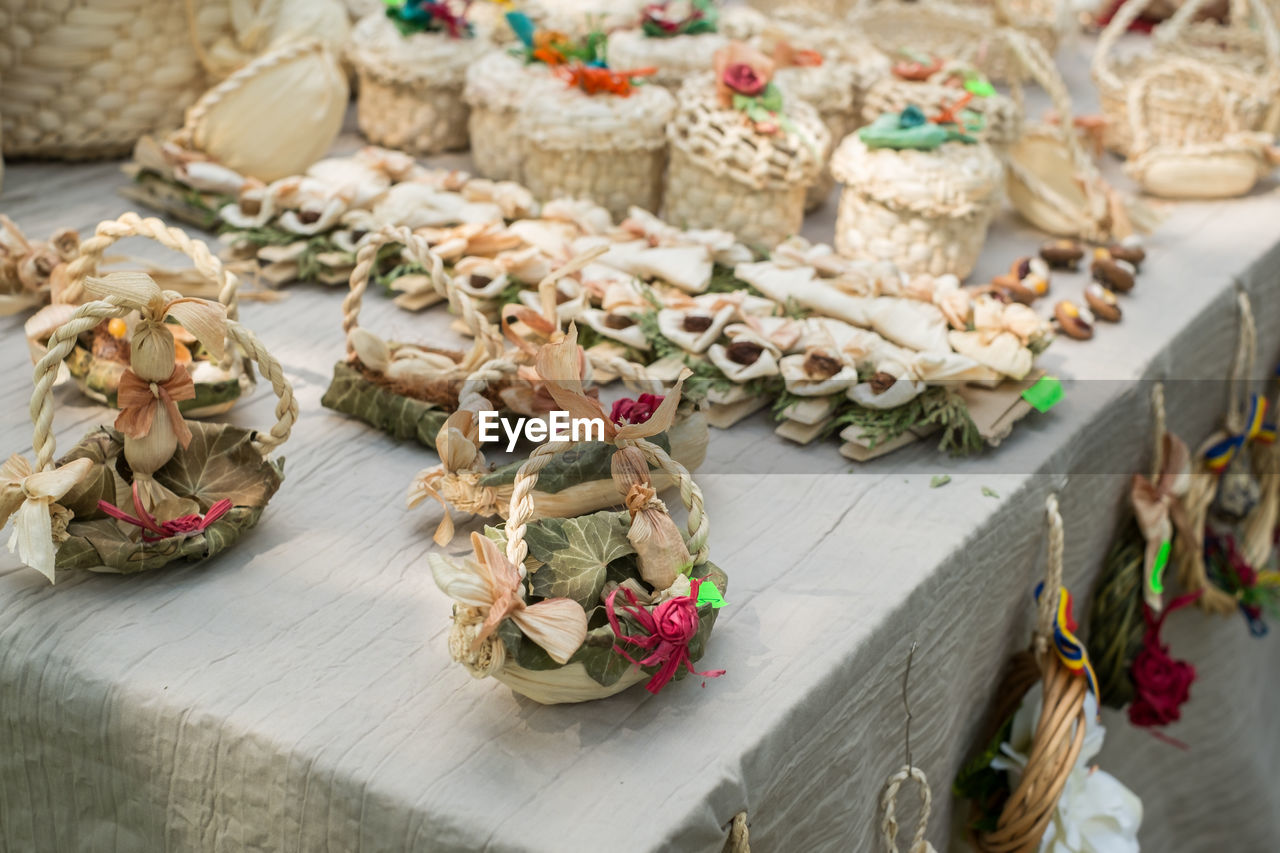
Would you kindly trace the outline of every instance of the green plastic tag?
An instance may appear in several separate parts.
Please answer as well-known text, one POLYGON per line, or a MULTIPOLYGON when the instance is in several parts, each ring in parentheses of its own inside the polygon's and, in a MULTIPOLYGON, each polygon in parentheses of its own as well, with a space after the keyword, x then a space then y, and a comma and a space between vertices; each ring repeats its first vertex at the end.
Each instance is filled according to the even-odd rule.
POLYGON ((1041 413, 1046 412, 1059 402, 1064 397, 1064 391, 1060 381, 1056 377, 1045 376, 1021 394, 1022 398, 1028 402, 1031 406, 1041 413))
POLYGON ((721 608, 727 604, 721 593, 713 583, 709 581, 704 581, 699 585, 697 604, 700 606, 705 605, 709 605, 714 609, 721 608))
POLYGON ((1171 544, 1170 540, 1164 540, 1159 549, 1148 580, 1151 590, 1157 595, 1163 594, 1163 575, 1168 563, 1171 551, 1171 544))

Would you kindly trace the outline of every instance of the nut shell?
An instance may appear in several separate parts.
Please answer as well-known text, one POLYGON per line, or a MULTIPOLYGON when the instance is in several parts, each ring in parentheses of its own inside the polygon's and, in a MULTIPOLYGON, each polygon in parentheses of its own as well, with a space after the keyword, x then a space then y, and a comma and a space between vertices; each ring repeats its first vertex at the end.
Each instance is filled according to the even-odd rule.
POLYGON ((1054 317, 1061 331, 1069 337, 1079 340, 1087 340, 1093 338, 1092 318, 1083 311, 1074 303, 1068 300, 1061 300, 1056 305, 1054 311, 1054 317))
POLYGON ((1085 288, 1084 295, 1085 300, 1091 311, 1097 319, 1109 322, 1118 322, 1121 318, 1122 312, 1114 293, 1096 283, 1091 283, 1085 288))

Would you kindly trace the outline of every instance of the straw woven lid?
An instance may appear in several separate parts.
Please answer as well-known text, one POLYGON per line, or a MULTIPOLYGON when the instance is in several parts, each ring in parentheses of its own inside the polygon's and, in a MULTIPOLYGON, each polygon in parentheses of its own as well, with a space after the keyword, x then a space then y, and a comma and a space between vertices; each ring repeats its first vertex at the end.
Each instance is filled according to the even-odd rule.
POLYGON ((787 99, 783 110, 796 132, 784 130, 771 134, 758 133, 741 111, 719 107, 713 74, 709 72, 690 78, 682 87, 677 98, 677 108, 666 132, 670 143, 703 168, 759 190, 787 189, 797 185, 808 186, 818 177, 831 143, 830 135, 815 109, 806 102, 796 99, 787 99))
POLYGON ((650 84, 634 85, 628 97, 604 93, 591 95, 558 79, 558 85, 541 88, 530 94, 521 107, 519 117, 521 133, 544 148, 564 150, 651 150, 666 147, 665 129, 676 108, 675 98, 664 88, 650 84))
POLYGON ((963 216, 981 207, 1001 189, 1003 174, 1002 162, 985 143, 967 144, 955 140, 930 151, 883 149, 869 149, 856 133, 847 137, 832 156, 830 165, 833 175, 855 191, 889 207, 912 210, 921 214, 963 216))
POLYGON ((526 63, 521 57, 500 49, 484 55, 466 69, 464 99, 470 106, 499 110, 520 108, 531 95, 544 88, 564 87, 565 83, 553 75, 546 65, 539 63, 526 63))
POLYGON ((466 77, 467 67, 492 50, 493 44, 483 37, 454 39, 443 33, 422 32, 404 35, 386 14, 374 13, 361 19, 353 30, 347 53, 351 61, 364 70, 392 80, 427 82, 443 86, 461 84, 466 77))
POLYGON ((775 80, 778 86, 789 99, 796 98, 806 102, 821 112, 851 111, 855 107, 857 84, 857 69, 851 64, 840 62, 826 62, 818 66, 798 66, 779 69, 776 73, 775 80))
POLYGON ((658 79, 663 81, 672 80, 676 81, 690 74, 709 69, 712 65, 715 53, 729 41, 718 33, 706 33, 658 38, 648 36, 640 28, 615 31, 608 36, 607 55, 611 66, 623 70, 652 66, 658 69, 658 79))

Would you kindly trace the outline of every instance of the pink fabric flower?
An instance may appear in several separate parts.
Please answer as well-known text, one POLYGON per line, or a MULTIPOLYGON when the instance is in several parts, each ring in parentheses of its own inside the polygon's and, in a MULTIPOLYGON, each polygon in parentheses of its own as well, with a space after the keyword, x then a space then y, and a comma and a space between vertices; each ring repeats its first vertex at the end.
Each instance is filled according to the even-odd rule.
POLYGON ((620 587, 612 591, 606 600, 606 614, 615 636, 622 642, 649 651, 648 655, 639 660, 632 657, 619 645, 614 645, 613 650, 631 663, 641 667, 658 666, 657 670, 646 685, 646 689, 655 695, 670 681, 682 665, 693 674, 705 677, 719 677, 725 670, 699 672, 693 668, 689 653, 688 644, 697 632, 699 625, 697 610, 698 591, 701 581, 696 579, 691 581, 690 595, 670 599, 658 605, 652 612, 640 605, 634 593, 628 588, 620 587), (640 624, 646 635, 623 635, 615 608, 615 599, 621 590, 629 604, 623 605, 625 612, 640 624))
POLYGON ((723 77, 724 83, 732 90, 742 95, 753 96, 760 94, 769 82, 756 71, 751 65, 744 63, 738 63, 728 66, 725 70, 723 77))
POLYGON ((615 401, 611 410, 610 419, 617 424, 638 424, 647 422, 662 403, 665 398, 659 394, 643 393, 635 400, 626 398, 615 401))

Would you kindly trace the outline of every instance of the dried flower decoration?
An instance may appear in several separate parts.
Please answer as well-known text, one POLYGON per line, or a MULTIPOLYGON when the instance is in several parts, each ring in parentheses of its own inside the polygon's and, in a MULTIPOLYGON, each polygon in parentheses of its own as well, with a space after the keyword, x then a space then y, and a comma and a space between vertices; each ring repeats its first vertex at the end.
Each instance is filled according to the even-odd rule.
POLYGON ((712 0, 667 0, 663 2, 651 3, 644 8, 641 21, 641 27, 646 36, 653 38, 670 38, 683 35, 697 35, 718 32, 719 12, 712 0))
POLYGON ((396 25, 400 32, 406 36, 418 33, 442 33, 453 39, 470 38, 474 36, 474 27, 467 19, 467 13, 473 0, 386 0, 386 14, 396 25))
POLYGON ((56 502, 77 485, 88 473, 93 463, 82 457, 50 471, 35 471, 24 457, 14 454, 0 468, 0 528, 13 516, 14 530, 8 543, 9 551, 53 581, 56 545, 66 538, 66 526, 72 514, 56 502))

